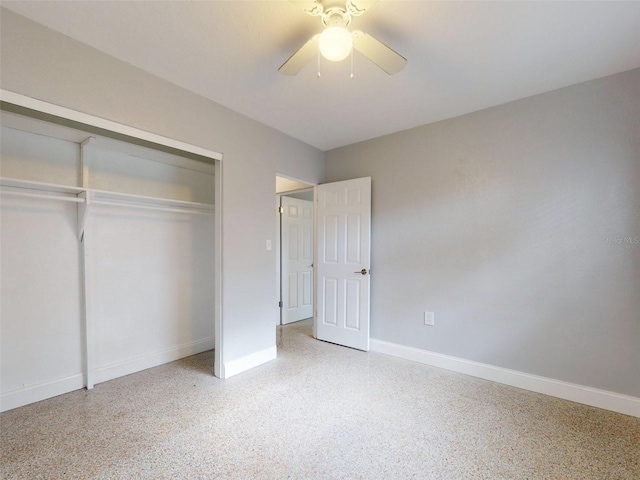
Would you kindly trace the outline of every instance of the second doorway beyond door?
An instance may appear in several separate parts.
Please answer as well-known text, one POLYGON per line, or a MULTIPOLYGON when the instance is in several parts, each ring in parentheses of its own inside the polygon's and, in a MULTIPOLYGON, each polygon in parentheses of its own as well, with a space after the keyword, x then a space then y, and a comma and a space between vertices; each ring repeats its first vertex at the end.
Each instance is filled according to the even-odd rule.
POLYGON ((290 323, 312 317, 313 313, 313 202, 305 200, 284 196, 280 198, 282 209, 281 215, 281 250, 282 300, 282 324, 290 323))

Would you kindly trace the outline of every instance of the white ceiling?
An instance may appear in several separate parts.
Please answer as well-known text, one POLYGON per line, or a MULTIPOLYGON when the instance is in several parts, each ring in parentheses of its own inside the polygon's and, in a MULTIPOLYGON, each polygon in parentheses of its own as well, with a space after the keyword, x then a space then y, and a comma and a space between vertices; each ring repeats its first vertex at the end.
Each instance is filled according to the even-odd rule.
POLYGON ((317 78, 317 64, 313 60, 294 78, 279 74, 277 69, 309 36, 322 30, 319 18, 306 15, 298 6, 286 1, 73 1, 2 1, 2 5, 64 34, 324 150, 433 122, 618 72, 640 67, 640 2, 447 2, 382 0, 362 16, 355 18, 351 26, 369 33, 409 59, 406 69, 391 77, 357 53, 354 57, 355 78, 349 79, 349 62, 321 63, 322 78, 317 78))

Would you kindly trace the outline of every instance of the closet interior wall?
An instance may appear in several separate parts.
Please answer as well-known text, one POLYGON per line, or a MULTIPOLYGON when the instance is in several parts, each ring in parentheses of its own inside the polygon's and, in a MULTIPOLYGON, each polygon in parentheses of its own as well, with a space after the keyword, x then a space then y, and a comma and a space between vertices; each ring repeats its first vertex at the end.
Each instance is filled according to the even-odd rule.
POLYGON ((214 166, 197 161, 109 139, 91 138, 86 133, 55 126, 56 136, 18 129, 5 126, 10 115, 3 113, 0 173, 2 180, 0 231, 0 329, 0 408, 5 410, 94 384, 214 348, 214 166))

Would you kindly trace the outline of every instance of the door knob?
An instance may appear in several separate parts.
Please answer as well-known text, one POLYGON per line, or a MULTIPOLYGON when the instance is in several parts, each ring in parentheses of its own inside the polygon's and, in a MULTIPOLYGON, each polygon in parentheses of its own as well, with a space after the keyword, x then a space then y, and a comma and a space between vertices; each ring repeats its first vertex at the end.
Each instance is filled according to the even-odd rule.
POLYGON ((361 271, 355 272, 353 273, 358 273, 362 275, 366 275, 368 273, 366 269, 363 268, 361 271))

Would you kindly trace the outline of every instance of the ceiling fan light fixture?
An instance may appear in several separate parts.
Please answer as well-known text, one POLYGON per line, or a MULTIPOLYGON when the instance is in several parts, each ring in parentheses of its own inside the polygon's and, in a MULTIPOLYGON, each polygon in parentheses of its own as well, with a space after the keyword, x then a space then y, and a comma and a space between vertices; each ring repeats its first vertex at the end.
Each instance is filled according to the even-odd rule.
POLYGON ((328 60, 337 62, 343 60, 348 57, 351 52, 353 46, 352 35, 346 28, 339 26, 333 26, 325 29, 319 37, 319 49, 322 56, 328 60))
POLYGON ((325 28, 322 32, 314 35, 278 68, 279 72, 285 75, 296 75, 314 56, 318 61, 318 75, 320 66, 320 55, 330 61, 338 62, 344 60, 351 54, 352 73, 353 71, 353 50, 357 50, 362 55, 390 75, 400 72, 406 65, 407 59, 386 45, 367 33, 357 30, 350 32, 347 28, 351 25, 352 16, 360 16, 379 0, 290 0, 291 2, 302 5, 307 13, 320 18, 325 28))

